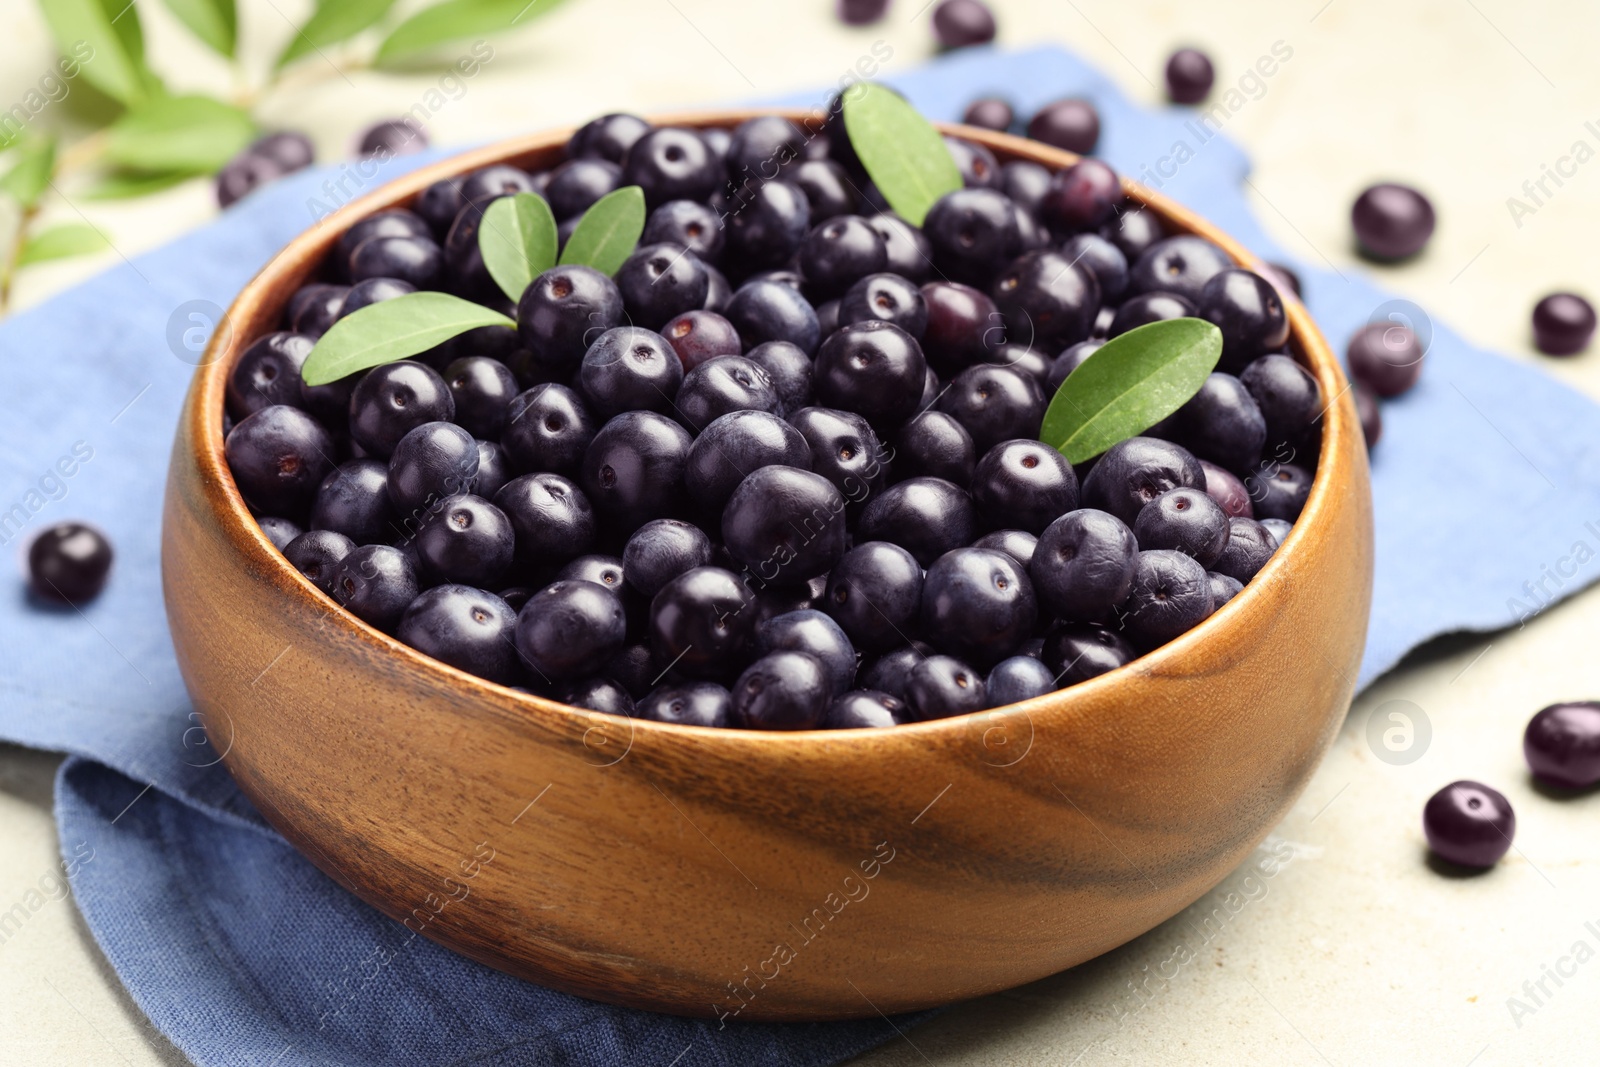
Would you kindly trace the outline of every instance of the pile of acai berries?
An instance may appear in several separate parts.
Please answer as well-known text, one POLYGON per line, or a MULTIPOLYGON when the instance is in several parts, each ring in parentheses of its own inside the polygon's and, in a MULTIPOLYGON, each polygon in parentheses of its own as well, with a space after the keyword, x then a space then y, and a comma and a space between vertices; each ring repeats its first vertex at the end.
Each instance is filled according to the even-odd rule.
POLYGON ((937 200, 919 228, 886 210, 835 115, 813 133, 781 117, 757 117, 730 131, 654 128, 636 116, 606 115, 576 132, 560 165, 534 174, 503 164, 430 186, 408 210, 387 210, 356 223, 287 308, 283 330, 255 340, 228 377, 226 455, 237 485, 268 536, 312 583, 362 620, 436 659, 489 680, 582 707, 676 723, 783 730, 894 725, 973 712, 1045 694, 1116 668, 1193 628, 1250 582, 1285 537, 1308 497, 1323 405, 1315 380, 1284 350, 1290 333, 1280 292, 1201 237, 1167 235, 1155 215, 1124 199, 1116 174, 1093 158, 1056 172, 1031 162, 1000 162, 980 144, 947 140, 966 186, 937 200), (1219 326, 1224 348, 1216 373, 1171 417, 1076 468, 1039 436, 1047 404, 1063 380, 1106 340, 1147 322, 1198 316, 1219 326), (597 199, 627 185, 641 188, 649 213, 640 243, 612 277, 588 266, 556 266, 535 277, 512 308, 487 271, 476 239, 488 203, 527 190, 547 199, 564 242, 597 199), (419 289, 443 290, 513 315, 517 326, 476 328, 418 356, 310 387, 299 372, 318 337, 351 311, 419 289))

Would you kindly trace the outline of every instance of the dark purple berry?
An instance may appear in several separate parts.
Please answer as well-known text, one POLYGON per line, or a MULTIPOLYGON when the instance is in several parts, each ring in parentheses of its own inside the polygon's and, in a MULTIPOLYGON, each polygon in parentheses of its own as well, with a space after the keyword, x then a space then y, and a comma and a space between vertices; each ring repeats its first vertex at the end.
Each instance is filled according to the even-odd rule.
POLYGON ((921 228, 914 227, 896 215, 882 213, 868 218, 868 222, 884 239, 888 254, 887 271, 920 283, 927 280, 933 269, 933 251, 931 243, 921 228))
POLYGON ((804 160, 786 173, 786 178, 801 189, 806 195, 810 208, 810 223, 815 226, 835 217, 855 215, 859 202, 857 192, 848 172, 839 164, 831 160, 804 160))
POLYGON ((511 371, 500 361, 482 356, 470 356, 453 361, 446 367, 443 376, 454 402, 454 422, 478 438, 498 438, 505 426, 511 401, 518 393, 517 383, 511 371))
POLYGON ((656 662, 691 677, 727 677, 742 667, 756 621, 751 594, 740 577, 722 568, 707 566, 691 569, 666 584, 652 599, 650 633, 656 662))
POLYGON ((1215 276, 1235 266, 1224 251, 1206 239, 1191 235, 1181 235, 1163 239, 1151 245, 1134 259, 1129 278, 1129 292, 1133 295, 1161 291, 1174 293, 1193 303, 1199 301, 1206 284, 1215 276))
POLYGON ((356 547, 336 564, 332 576, 330 594, 339 604, 367 623, 386 632, 391 631, 420 590, 418 579, 411 556, 389 545, 373 544, 356 547))
POLYGON ((807 730, 819 727, 832 699, 832 690, 825 667, 817 658, 804 652, 778 651, 764 656, 754 662, 741 674, 732 690, 733 721, 746 729, 774 730, 807 730))
POLYGON ((397 443, 390 458, 388 470, 388 492, 397 510, 403 514, 432 510, 444 497, 471 492, 478 469, 478 452, 475 439, 463 427, 443 421, 426 423, 411 430, 397 443))
POLYGON ((1056 627, 1045 637, 1040 660, 1051 671, 1057 686, 1063 688, 1103 674, 1127 664, 1137 657, 1137 651, 1118 633, 1100 626, 1079 624, 1056 627))
POLYGON ((226 438, 225 447, 227 461, 235 481, 247 501, 265 513, 289 516, 302 515, 309 508, 324 477, 333 469, 333 440, 321 424, 300 409, 284 405, 273 405, 250 415, 236 424, 226 438))
POLYGON ((626 311, 634 325, 657 331, 677 315, 702 308, 709 286, 709 276, 699 258, 682 246, 662 243, 640 246, 616 271, 615 282, 622 295, 626 311))
POLYGON ((808 653, 823 664, 832 693, 843 693, 853 686, 857 670, 857 654, 849 639, 834 619, 816 609, 803 609, 775 615, 758 623, 755 632, 755 650, 763 655, 778 651, 790 651, 808 653))
POLYGON ((292 520, 276 516, 262 516, 258 521, 261 530, 279 552, 283 552, 288 544, 305 532, 303 528, 292 520))
POLYGON ((590 121, 578 129, 567 143, 566 152, 568 159, 599 159, 619 164, 625 159, 630 148, 652 128, 644 119, 625 113, 611 113, 590 121))
POLYGON ((1136 328, 1153 322, 1195 316, 1197 311, 1192 302, 1176 293, 1161 291, 1154 291, 1133 296, 1119 306, 1107 332, 1107 337, 1115 337, 1136 328))
POLYGON ((1223 338, 1222 367, 1236 373, 1260 355, 1282 348, 1288 339, 1289 325, 1280 293, 1266 279, 1248 270, 1229 268, 1213 276, 1202 289, 1196 304, 1198 315, 1218 326, 1223 338))
POLYGON ((1208 496, 1217 503, 1230 518, 1237 517, 1254 518, 1254 512, 1249 492, 1240 478, 1228 470, 1202 459, 1201 464, 1204 471, 1204 487, 1208 496))
POLYGON ((965 187, 999 188, 1001 181, 1000 166, 994 154, 985 147, 970 141, 946 136, 944 142, 960 173, 965 187))
POLYGON ((940 411, 924 411, 907 422, 895 435, 893 447, 893 464, 895 475, 900 478, 919 477, 934 477, 944 479, 964 488, 969 488, 977 461, 976 450, 969 434, 953 416, 940 411))
POLYGON ((313 338, 293 333, 275 332, 261 337, 250 345, 238 359, 228 376, 225 393, 228 412, 236 421, 272 405, 297 405, 301 398, 300 370, 315 343, 313 338))
POLYGON ((986 695, 991 706, 1000 707, 1044 695, 1056 689, 1054 673, 1038 659, 1024 655, 1017 655, 1001 661, 991 669, 985 681, 986 695))
POLYGON ((730 692, 721 685, 711 682, 689 682, 675 685, 664 685, 652 691, 637 704, 636 713, 640 718, 682 725, 709 727, 727 727, 732 725, 732 704, 730 692))
POLYGON ((934 264, 951 279, 976 285, 987 284, 1019 251, 1012 202, 1003 193, 987 188, 964 188, 947 194, 934 203, 924 222, 923 231, 931 248, 934 264))
POLYGON ((416 553, 424 575, 430 582, 459 583, 478 588, 495 588, 511 564, 515 545, 514 527, 503 511, 479 495, 459 494, 442 499, 423 522, 415 540, 416 553))
POLYGON ((1542 298, 1535 307, 1532 316, 1532 326, 1535 342, 1540 351, 1550 355, 1568 356, 1582 352, 1588 345, 1596 329, 1596 312, 1587 300, 1575 293, 1557 292, 1542 298))
POLYGON ((518 333, 536 365, 562 377, 575 370, 591 345, 609 330, 621 326, 625 320, 624 302, 616 283, 603 273, 582 265, 556 266, 539 275, 522 295, 517 308, 518 333))
POLYGON ((720 260, 725 242, 725 235, 721 217, 706 204, 690 200, 675 200, 663 204, 650 213, 639 243, 646 245, 665 243, 686 248, 705 263, 714 263, 720 260))
POLYGON ((1125 523, 1104 511, 1087 508, 1067 513, 1054 521, 1042 532, 1027 569, 1042 607, 1052 615, 1070 621, 1097 621, 1107 617, 1113 607, 1123 601, 1130 592, 1138 546, 1134 535, 1125 523))
POLYGON ((1082 156, 1094 152, 1100 133, 1100 121, 1097 110, 1090 101, 1079 98, 1068 98, 1045 105, 1030 120, 1027 127, 1028 137, 1082 156))
POLYGON ((1168 96, 1176 104, 1194 104, 1203 100, 1211 90, 1214 80, 1214 71, 1211 61, 1204 53, 1192 48, 1184 48, 1173 52, 1166 65, 1165 72, 1168 96))
POLYGON ((778 397, 766 372, 756 364, 740 356, 720 356, 701 364, 687 374, 677 392, 672 412, 690 431, 699 432, 721 416, 737 411, 775 412, 779 406, 778 397))
POLYGON ((573 682, 569 682, 557 687, 557 698, 563 703, 573 706, 620 716, 632 716, 635 710, 634 699, 624 687, 607 678, 597 676, 573 682))
POLYGON ((676 516, 686 504, 683 478, 692 437, 677 423, 655 412, 634 410, 625 412, 608 421, 590 443, 581 465, 581 484, 596 510, 608 520, 611 535, 622 538, 652 519, 676 516))
POLYGON ((1205 475, 1198 459, 1182 446, 1156 438, 1136 436, 1115 444, 1103 454, 1082 483, 1082 498, 1085 506, 1109 512, 1130 526, 1144 506, 1162 493, 1177 487, 1205 488, 1205 475))
MULTIPOLYGON (((862 685, 869 689, 886 693, 904 703, 907 693, 907 683, 911 670, 935 652, 931 647, 919 641, 913 641, 906 645, 879 657, 861 671, 862 685)), ((906 721, 914 721, 907 711, 906 721)))
POLYGON ((444 663, 502 685, 516 684, 520 673, 514 638, 518 616, 506 601, 492 593, 463 584, 443 584, 421 593, 405 610, 396 628, 396 637, 404 643, 444 663))
POLYGON ((1265 445, 1268 452, 1276 452, 1281 446, 1292 445, 1302 440, 1321 414, 1323 405, 1320 389, 1315 379, 1291 357, 1275 353, 1262 356, 1249 364, 1240 375, 1240 380, 1255 400, 1266 423, 1267 435, 1265 445))
POLYGON ((1585 701, 1550 705, 1533 716, 1525 730, 1523 747, 1526 760, 1534 775, 1542 781, 1566 789, 1585 789, 1600 782, 1600 703, 1585 701))
POLYGON ((1121 180, 1113 169, 1098 159, 1086 158, 1055 174, 1050 187, 1040 205, 1040 216, 1055 231, 1070 234, 1094 229, 1110 221, 1122 195, 1121 180))
POLYGON ((412 209, 426 221, 435 239, 441 241, 446 237, 451 226, 465 204, 462 194, 462 180, 457 177, 447 177, 433 183, 420 193, 412 209))
POLYGON ((368 127, 358 138, 356 155, 361 158, 377 157, 381 159, 420 152, 428 147, 429 139, 425 131, 416 121, 408 118, 381 121, 368 127))
POLYGON ((231 159, 219 172, 216 179, 215 192, 219 207, 227 208, 259 187, 274 181, 283 176, 286 172, 282 165, 273 160, 253 153, 248 148, 231 159))
POLYGON ((1071 465, 1060 452, 1035 439, 1014 439, 996 444, 979 461, 973 474, 970 489, 974 504, 983 524, 992 529, 1017 528, 1037 535, 1057 518, 1078 507, 1078 481, 1071 465))
POLYGON ((1232 577, 1214 572, 1208 572, 1207 576, 1213 598, 1214 610, 1218 610, 1236 596, 1243 588, 1243 584, 1232 577))
POLYGON ((755 470, 774 465, 810 470, 812 463, 811 449, 805 438, 791 425, 774 414, 763 411, 735 411, 714 420, 698 435, 689 449, 683 480, 690 496, 703 508, 720 512, 741 482, 755 470))
POLYGON ((870 499, 861 514, 857 532, 858 541, 883 540, 903 547, 926 567, 946 552, 971 544, 976 534, 977 520, 969 493, 957 486, 940 478, 921 477, 899 482, 870 499))
POLYGON ((880 728, 898 725, 905 721, 906 709, 903 701, 887 693, 868 689, 857 689, 836 697, 828 709, 819 725, 824 729, 880 728))
POLYGON ((987 362, 1006 340, 1004 322, 993 300, 983 291, 959 283, 936 281, 925 284, 921 290, 927 309, 927 324, 920 342, 929 364, 942 373, 952 373, 981 362, 987 362))
POLYGON ((532 670, 545 681, 576 680, 593 674, 623 647, 625 635, 624 610, 620 598, 605 587, 590 581, 575 580, 554 582, 531 597, 519 613, 515 630, 516 650, 532 670))
POLYGON ((712 544, 709 537, 698 527, 680 520, 660 519, 647 523, 634 532, 627 542, 623 552, 623 573, 628 584, 643 594, 652 597, 671 580, 692 569, 708 565, 712 557, 712 544))
POLYGON ((1417 335, 1410 327, 1389 322, 1372 322, 1357 331, 1350 340, 1346 354, 1351 377, 1383 398, 1392 398, 1409 390, 1419 379, 1426 350, 1417 335))
POLYGON ((559 221, 579 216, 595 203, 619 187, 621 172, 620 166, 612 161, 580 158, 567 161, 551 171, 543 192, 554 216, 559 221))
POLYGON ((1031 582, 1021 565, 1008 554, 986 549, 962 548, 945 553, 929 567, 924 581, 921 612, 922 634, 937 649, 984 669, 1016 652, 1031 635, 1037 616, 1037 603, 1031 582))
POLYGON ((794 344, 783 341, 770 341, 751 347, 744 356, 765 371, 779 400, 780 410, 786 417, 811 403, 813 395, 813 364, 811 358, 794 344))
POLYGON ((1214 611, 1214 605, 1206 569, 1191 556, 1175 550, 1151 550, 1137 553, 1129 596, 1118 609, 1123 627, 1136 646, 1153 648, 1171 641, 1200 623, 1214 611))
POLYGON ((1361 251, 1373 258, 1384 261, 1400 260, 1417 254, 1425 246, 1435 227, 1435 213, 1430 201, 1415 188, 1397 183, 1379 183, 1365 189, 1353 204, 1351 216, 1353 229, 1361 251))
POLYGON ((720 356, 739 356, 744 348, 738 333, 727 319, 714 312, 696 309, 675 316, 663 326, 661 332, 678 356, 687 375, 691 375, 700 365, 720 356))
POLYGON ((1012 262, 991 286, 990 293, 1005 325, 1007 338, 1011 343, 1055 351, 1088 338, 1101 300, 1098 283, 1091 272, 1062 253, 1052 250, 1028 252, 1012 262))
POLYGON ((985 535, 974 542, 972 547, 1000 551, 1012 557, 1025 569, 1029 568, 1037 548, 1038 538, 1032 533, 1017 529, 999 529, 985 535))
POLYGON ((943 392, 937 403, 937 408, 953 416, 968 431, 979 453, 983 454, 1001 441, 1019 438, 1037 438, 1047 402, 1037 382, 1029 375, 1010 368, 990 365, 979 365, 960 372, 943 392))
POLYGON ((1238 379, 1229 374, 1211 373, 1193 397, 1180 407, 1168 423, 1173 437, 1198 457, 1221 465, 1231 470, 1244 471, 1253 468, 1260 457, 1267 433, 1266 422, 1253 396, 1238 379))
POLYGON ((1456 781, 1436 792, 1426 803, 1423 813, 1423 828, 1430 847, 1439 858, 1459 866, 1474 868, 1490 868, 1510 850, 1516 829, 1516 818, 1509 801, 1498 791, 1476 782, 1456 781))
POLYGON ((840 626, 856 648, 878 653, 905 644, 916 630, 923 583, 923 570, 909 552, 900 546, 880 541, 865 541, 847 552, 832 569, 821 606, 840 626))
POLYGON ((792 467, 769 466, 756 469, 738 484, 722 512, 722 537, 732 557, 766 582, 794 583, 827 573, 847 548, 845 503, 837 488, 822 475, 792 467))
POLYGON ((82 604, 94 599, 104 587, 113 561, 113 550, 107 538, 94 527, 78 522, 62 522, 44 529, 31 542, 28 552, 29 580, 35 594, 44 599, 72 604, 82 604))
POLYGON ((318 283, 311 283, 299 288, 289 302, 287 321, 291 330, 314 340, 321 337, 339 317, 349 290, 347 286, 318 283))
POLYGON ((289 563, 324 593, 331 592, 334 567, 357 546, 350 538, 329 530, 312 530, 299 535, 282 550, 289 563))
POLYGON ((576 392, 562 385, 551 383, 537 386, 513 398, 507 410, 508 421, 500 439, 515 470, 527 472, 552 472, 571 476, 579 469, 584 455, 599 428, 587 405, 576 392))
POLYGON ((350 402, 350 432, 353 440, 375 458, 387 458, 401 439, 414 428, 428 422, 453 420, 455 412, 454 402, 448 387, 438 373, 423 364, 407 360, 383 364, 368 371, 353 391, 350 402))
POLYGON ((1270 558, 1276 549, 1275 538, 1258 522, 1250 518, 1234 517, 1229 519, 1229 537, 1221 555, 1211 566, 1212 570, 1247 584, 1270 558))
POLYGON ((1280 519, 1292 522, 1297 519, 1309 495, 1313 479, 1311 473, 1294 464, 1265 461, 1260 469, 1246 478, 1245 483, 1251 497, 1256 517, 1263 519, 1280 519))
POLYGON ((733 293, 723 313, 736 329, 748 349, 770 341, 785 341, 793 344, 809 356, 815 355, 820 339, 820 328, 815 310, 794 287, 771 281, 750 281, 733 293))
POLYGON ((917 721, 927 721, 980 711, 990 706, 982 676, 961 661, 945 655, 933 655, 922 659, 905 676, 905 698, 910 717, 917 721))
POLYGON ((1141 550, 1169 549, 1181 551, 1208 567, 1221 555, 1229 536, 1229 518, 1226 512, 1202 490, 1184 487, 1168 490, 1141 509, 1134 527, 1134 532, 1141 550))
POLYGON ((1016 119, 1011 105, 1005 100, 994 97, 984 97, 973 101, 966 109, 963 115, 962 122, 968 125, 1001 132, 1008 131, 1016 119))
POLYGON ((726 246, 729 259, 753 270, 769 269, 788 263, 800 249, 810 224, 810 206, 805 194, 799 187, 784 180, 766 181, 745 193, 726 221, 726 246))
POLYGON ((980 0, 941 0, 933 14, 933 25, 935 36, 942 48, 952 49, 987 43, 994 39, 996 32, 995 18, 987 5, 980 0))
POLYGON ((915 338, 890 322, 875 320, 845 325, 828 338, 817 354, 814 370, 814 388, 819 402, 831 407, 857 412, 875 426, 896 427, 915 412, 926 372, 926 361, 915 338))
POLYGON ((522 475, 507 483, 494 498, 493 504, 510 519, 514 530, 516 557, 528 564, 544 567, 565 562, 590 550, 596 540, 596 521, 591 502, 577 486, 563 476, 547 473, 522 475))

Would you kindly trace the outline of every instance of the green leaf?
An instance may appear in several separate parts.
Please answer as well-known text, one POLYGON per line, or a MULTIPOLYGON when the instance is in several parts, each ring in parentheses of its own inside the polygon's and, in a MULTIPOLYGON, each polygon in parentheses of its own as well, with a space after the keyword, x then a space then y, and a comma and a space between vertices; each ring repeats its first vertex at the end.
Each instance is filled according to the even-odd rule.
POLYGON ((1150 323, 1113 338, 1096 351, 1061 383, 1043 419, 1040 439, 1058 449, 1075 465, 1094 457, 1119 442, 1140 433, 1170 415, 1196 394, 1219 360, 1222 349, 1221 331, 1213 324, 1197 318, 1181 318, 1150 323))
POLYGON ((371 367, 422 353, 468 330, 490 325, 515 326, 511 319, 488 308, 445 293, 422 290, 364 307, 341 319, 320 338, 302 366, 302 379, 311 386, 326 384, 371 367))
POLYGON ((550 207, 543 197, 529 191, 494 200, 484 212, 478 235, 479 247, 486 268, 503 292, 513 301, 517 301, 534 278, 555 265, 559 241, 557 226, 550 207))
POLYGON ((599 200, 584 213, 558 261, 563 265, 586 265, 612 276, 633 251, 643 231, 646 219, 645 199, 639 186, 629 186, 614 191, 599 200))
POLYGON ((53 136, 32 140, 21 149, 17 161, 0 179, 0 190, 13 198, 26 210, 36 206, 45 189, 49 186, 54 170, 56 151, 56 142, 53 136))
POLYGON ((905 220, 920 228, 929 209, 943 196, 963 187, 962 177, 940 133, 906 101, 891 90, 873 83, 861 83, 843 93, 843 113, 848 138, 867 172, 888 204, 905 220))
POLYGON ((384 18, 396 0, 318 0, 317 6, 310 18, 300 27, 278 58, 275 65, 279 69, 314 53, 319 53, 322 48, 348 39, 384 18))
POLYGON ((25 243, 17 260, 18 266, 98 252, 110 247, 110 242, 100 230, 87 224, 74 223, 59 225, 45 230, 32 237, 25 243))
POLYGON ((392 66, 398 61, 435 48, 446 42, 506 31, 523 25, 555 9, 563 0, 446 0, 416 13, 396 27, 380 45, 374 61, 377 66, 392 66))
POLYGON ((159 84, 145 67, 143 35, 136 6, 126 0, 40 0, 40 7, 54 37, 63 54, 79 64, 82 76, 91 84, 124 104, 132 104, 144 99, 159 84))
POLYGON ((104 155, 109 162, 135 170, 150 172, 194 171, 203 172, 215 171, 251 142, 255 134, 255 123, 245 111, 205 95, 158 97, 134 108, 110 128, 104 155))
POLYGON ((92 186, 84 195, 85 199, 101 201, 136 198, 162 191, 202 175, 198 172, 185 170, 161 172, 123 171, 119 170, 107 174, 92 186))
POLYGON ((235 0, 165 0, 166 7, 206 45, 225 56, 232 58, 235 53, 237 38, 237 16, 235 0))

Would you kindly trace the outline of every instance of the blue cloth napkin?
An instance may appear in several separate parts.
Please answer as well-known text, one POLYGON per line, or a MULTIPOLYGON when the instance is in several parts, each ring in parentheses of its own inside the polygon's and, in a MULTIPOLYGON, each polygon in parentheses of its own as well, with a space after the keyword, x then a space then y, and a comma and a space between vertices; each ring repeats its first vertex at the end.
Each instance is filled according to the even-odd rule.
MULTIPOLYGON (((119 556, 105 594, 84 609, 49 609, 28 600, 17 573, 0 611, 0 739, 71 754, 56 783, 62 855, 73 859, 72 885, 90 930, 143 1011, 199 1064, 419 1064, 824 1065, 896 1036, 887 1020, 811 1025, 731 1025, 727 1027, 604 1006, 516 981, 420 940, 336 887, 260 821, 207 746, 185 695, 166 628, 158 577, 160 504, 173 429, 195 356, 192 337, 284 243, 313 222, 328 171, 312 171, 265 188, 203 228, 0 325, 0 395, 8 399, 0 434, 0 540, 19 560, 30 534, 54 520, 85 518, 110 532, 119 556)), ((1593 580, 1600 564, 1573 564, 1576 541, 1594 547, 1600 524, 1600 420, 1595 405, 1532 368, 1475 348, 1439 324, 1428 324, 1432 343, 1419 386, 1385 407, 1386 435, 1373 456, 1378 575, 1363 685, 1425 639, 1450 631, 1503 628, 1593 580)), ((968 51, 890 80, 929 116, 954 120, 974 95, 999 91, 1025 113, 1060 95, 1087 94, 1104 116, 1103 155, 1122 172, 1150 178, 1268 258, 1285 259, 1251 215, 1243 192, 1248 160, 1223 136, 1206 136, 1191 110, 1137 108, 1105 78, 1062 50, 968 51)), ((1361 274, 1308 267, 1300 256, 1307 302, 1336 348, 1391 300, 1361 274)), ((1216 98, 1235 110, 1252 105, 1223 72, 1216 98)), ((378 181, 424 161, 414 156, 388 164, 378 181)), ((819 105, 821 93, 786 102, 819 105)))

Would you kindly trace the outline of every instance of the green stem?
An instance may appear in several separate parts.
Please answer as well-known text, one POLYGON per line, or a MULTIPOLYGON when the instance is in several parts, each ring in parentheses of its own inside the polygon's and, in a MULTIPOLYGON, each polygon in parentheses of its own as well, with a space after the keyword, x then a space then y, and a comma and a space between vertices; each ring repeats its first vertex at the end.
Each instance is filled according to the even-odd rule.
POLYGON ((9 313, 14 278, 17 270, 17 265, 27 241, 31 225, 38 214, 39 207, 35 206, 22 209, 14 238, 5 252, 3 263, 0 263, 0 318, 9 313))

